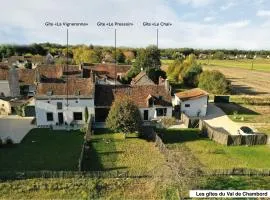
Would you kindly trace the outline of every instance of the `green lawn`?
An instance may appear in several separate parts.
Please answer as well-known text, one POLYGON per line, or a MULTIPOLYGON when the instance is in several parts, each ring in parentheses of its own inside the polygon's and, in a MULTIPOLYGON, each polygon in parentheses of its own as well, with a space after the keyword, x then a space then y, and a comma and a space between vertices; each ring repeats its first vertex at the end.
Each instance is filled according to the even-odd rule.
POLYGON ((90 149, 89 156, 90 160, 88 160, 88 170, 97 171, 101 170, 104 171, 111 171, 115 170, 122 171, 128 171, 131 173, 137 173, 146 174, 154 169, 161 169, 165 161, 164 157, 154 145, 154 143, 138 138, 135 134, 129 135, 125 139, 123 134, 117 133, 112 133, 108 130, 104 129, 97 129, 94 134, 90 143, 90 149))
POLYGON ((270 146, 266 145, 250 146, 251 147, 243 146, 232 146, 228 147, 216 143, 207 138, 202 138, 198 136, 198 130, 194 129, 170 129, 163 131, 161 135, 166 146, 173 151, 177 151, 179 149, 184 145, 189 148, 192 153, 200 162, 207 169, 221 169, 240 168, 269 169, 270 167, 270 146))
POLYGON ((268 71, 270 71, 270 60, 266 59, 257 59, 253 60, 247 59, 244 59, 240 60, 209 60, 209 63, 208 60, 199 60, 199 62, 203 65, 207 65, 219 67, 234 67, 246 69, 252 69, 252 61, 253 63, 253 70, 268 71))
POLYGON ((83 136, 80 131, 54 131, 47 129, 32 129, 26 136, 20 144, 17 144, 10 147, 5 147, 0 149, 0 171, 12 171, 35 170, 77 170, 78 163, 78 159, 80 154, 83 140, 83 136))
POLYGON ((255 176, 251 177, 245 176, 218 176, 214 177, 209 177, 203 180, 205 182, 200 185, 200 189, 203 189, 208 190, 206 189, 215 190, 222 190, 226 189, 241 190, 254 190, 258 189, 259 190, 264 190, 262 189, 268 190, 270 187, 270 177, 268 176, 264 177, 260 176, 256 177, 255 176))
POLYGON ((86 199, 84 200, 93 199, 162 199, 177 199, 177 190, 161 184, 152 179, 148 179, 140 178, 141 179, 111 178, 98 179, 88 178, 80 178, 64 178, 34 179, 10 181, 0 183, 0 193, 1 199, 86 199))

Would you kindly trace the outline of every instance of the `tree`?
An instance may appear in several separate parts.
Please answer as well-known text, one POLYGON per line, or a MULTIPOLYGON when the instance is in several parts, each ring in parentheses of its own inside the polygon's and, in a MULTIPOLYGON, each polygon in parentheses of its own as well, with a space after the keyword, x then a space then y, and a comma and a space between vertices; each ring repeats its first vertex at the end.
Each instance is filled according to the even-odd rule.
POLYGON ((165 79, 166 77, 166 72, 162 71, 164 70, 152 68, 148 71, 148 76, 154 83, 158 84, 159 82, 159 77, 161 77, 165 79))
POLYGON ((117 64, 118 63, 125 63, 125 57, 123 53, 123 52, 118 49, 117 49, 115 54, 115 51, 113 51, 113 58, 116 58, 117 64), (116 53, 116 57, 115 56, 115 55, 116 53))
POLYGON ((169 66, 167 71, 167 75, 170 81, 178 82, 181 81, 187 86, 192 87, 197 87, 198 83, 198 77, 202 70, 201 66, 197 63, 196 56, 193 54, 191 54, 185 58, 186 59, 182 61, 180 60, 176 60, 171 64, 169 66))
POLYGON ((193 87, 197 87, 198 85, 198 78, 199 76, 202 72, 203 71, 201 66, 199 65, 194 65, 190 67, 186 72, 183 77, 183 81, 186 86, 193 87))
POLYGON ((94 50, 92 50, 85 46, 80 46, 80 47, 73 49, 73 58, 76 64, 87 63, 96 63, 100 60, 99 59, 94 50))
POLYGON ((118 131, 126 134, 138 131, 140 131, 141 127, 142 121, 139 109, 138 108, 135 104, 129 97, 125 96, 116 98, 110 110, 108 116, 106 120, 106 127, 118 132, 118 131))
POLYGON ((213 94, 225 94, 229 92, 230 90, 230 83, 221 72, 215 70, 211 71, 203 71, 199 78, 199 87, 213 94))
POLYGON ((30 62, 26 62, 24 65, 24 67, 28 69, 32 69, 32 63, 30 62))
POLYGON ((216 59, 223 60, 225 56, 224 52, 220 51, 218 51, 213 54, 213 59, 216 59))
POLYGON ((159 69, 161 64, 160 59, 160 53, 159 49, 155 46, 150 46, 145 49, 140 49, 138 52, 138 54, 135 61, 133 65, 134 67, 140 70, 142 69, 144 70, 148 70, 151 68, 155 68, 159 69))

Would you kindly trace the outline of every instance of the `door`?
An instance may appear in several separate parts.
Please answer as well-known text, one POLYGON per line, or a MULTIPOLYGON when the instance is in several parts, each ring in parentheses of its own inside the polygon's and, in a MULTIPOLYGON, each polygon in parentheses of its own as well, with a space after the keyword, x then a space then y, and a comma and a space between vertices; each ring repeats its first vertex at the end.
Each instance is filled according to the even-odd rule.
POLYGON ((62 125, 64 121, 63 118, 63 113, 61 112, 59 113, 58 114, 58 121, 59 125, 62 125))
POLYGON ((144 110, 144 120, 147 121, 148 121, 148 110, 144 110))

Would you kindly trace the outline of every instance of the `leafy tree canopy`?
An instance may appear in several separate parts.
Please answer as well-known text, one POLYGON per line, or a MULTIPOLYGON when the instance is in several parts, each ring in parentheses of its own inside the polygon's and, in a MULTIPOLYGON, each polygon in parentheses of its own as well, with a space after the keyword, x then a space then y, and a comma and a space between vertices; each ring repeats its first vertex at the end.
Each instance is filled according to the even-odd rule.
POLYGON ((230 83, 221 72, 214 70, 212 71, 205 71, 200 75, 199 80, 199 87, 213 94, 225 94, 229 92, 230 90, 230 83))
POLYGON ((108 116, 106 120, 106 127, 111 129, 117 132, 121 132, 126 134, 138 131, 140 131, 142 121, 139 109, 138 108, 135 104, 129 97, 125 96, 121 98, 116 98, 116 99, 110 109, 108 116))

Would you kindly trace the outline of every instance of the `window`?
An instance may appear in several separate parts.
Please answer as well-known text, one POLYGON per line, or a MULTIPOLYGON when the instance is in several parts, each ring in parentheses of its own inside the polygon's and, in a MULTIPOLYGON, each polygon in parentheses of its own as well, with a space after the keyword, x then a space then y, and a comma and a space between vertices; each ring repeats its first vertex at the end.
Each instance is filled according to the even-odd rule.
POLYGON ((161 116, 166 116, 167 113, 167 109, 165 108, 157 108, 156 111, 158 117, 161 116))
POLYGON ((73 115, 73 119, 76 120, 82 120, 82 112, 74 112, 73 115))
POLYGON ((53 121, 53 113, 52 112, 48 112, 47 115, 47 121, 53 121))
POLYGON ((185 107, 188 107, 186 108, 190 107, 190 104, 185 104, 185 107))
POLYGON ((57 109, 60 110, 62 109, 62 102, 57 102, 57 109))

